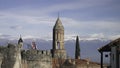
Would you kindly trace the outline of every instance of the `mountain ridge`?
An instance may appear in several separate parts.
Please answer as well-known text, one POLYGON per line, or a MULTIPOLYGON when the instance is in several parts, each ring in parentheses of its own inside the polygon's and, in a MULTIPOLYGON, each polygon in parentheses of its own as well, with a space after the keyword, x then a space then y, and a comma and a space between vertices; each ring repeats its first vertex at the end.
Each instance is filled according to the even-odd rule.
MULTIPOLYGON (((82 40, 78 41, 80 42, 81 58, 83 59, 90 58, 92 62, 93 61, 98 62, 100 61, 100 54, 97 49, 105 45, 111 41, 112 40, 107 40, 103 41, 98 39, 99 40, 82 40)), ((34 39, 24 39, 24 44, 23 49, 29 49, 28 46, 30 46, 34 40, 36 43, 37 49, 42 50, 51 50, 52 48, 52 40, 38 39, 39 38, 32 40, 34 39)), ((71 57, 72 58, 74 58, 75 50, 75 40, 73 39, 69 40, 65 40, 65 48, 67 51, 67 55, 71 57)), ((4 39, 0 39, 0 44, 1 46, 5 46, 9 43, 12 43, 17 44, 17 41, 19 40, 12 40, 4 39)), ((104 61, 107 63, 108 60, 104 61)))

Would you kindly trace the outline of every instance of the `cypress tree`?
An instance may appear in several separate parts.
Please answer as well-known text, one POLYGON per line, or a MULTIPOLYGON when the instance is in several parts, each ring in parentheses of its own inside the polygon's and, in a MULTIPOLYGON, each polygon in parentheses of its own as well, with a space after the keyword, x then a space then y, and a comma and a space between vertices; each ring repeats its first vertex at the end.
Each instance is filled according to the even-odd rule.
POLYGON ((80 48, 79 41, 79 37, 77 35, 76 39, 76 43, 75 54, 75 59, 80 59, 80 48))

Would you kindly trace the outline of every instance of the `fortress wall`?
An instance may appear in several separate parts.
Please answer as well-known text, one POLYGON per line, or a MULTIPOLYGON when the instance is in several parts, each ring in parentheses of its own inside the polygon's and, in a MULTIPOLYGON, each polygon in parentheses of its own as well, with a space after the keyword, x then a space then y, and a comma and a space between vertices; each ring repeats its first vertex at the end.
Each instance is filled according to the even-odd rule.
POLYGON ((22 63, 24 66, 24 68, 52 68, 52 59, 51 52, 47 50, 25 50, 27 51, 23 50, 21 54, 22 56, 22 61, 23 59, 22 63))
POLYGON ((5 47, 1 46, 0 49, 0 67, 3 68, 20 68, 20 60, 22 59, 18 58, 20 59, 16 59, 21 56, 20 53, 20 52, 17 47, 18 46, 11 44, 7 44, 9 45, 5 47))

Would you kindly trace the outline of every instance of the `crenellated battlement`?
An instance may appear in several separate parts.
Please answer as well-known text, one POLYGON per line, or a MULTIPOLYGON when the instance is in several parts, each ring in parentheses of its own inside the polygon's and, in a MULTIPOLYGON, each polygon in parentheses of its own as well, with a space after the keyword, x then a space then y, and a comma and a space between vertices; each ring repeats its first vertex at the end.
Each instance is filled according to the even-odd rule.
POLYGON ((21 51, 22 58, 25 60, 43 60, 44 58, 48 59, 52 58, 51 53, 49 50, 39 50, 32 49, 28 50, 25 50, 21 51))
POLYGON ((21 48, 19 48, 19 45, 13 44, 9 44, 6 46, 0 46, 0 66, 3 68, 7 68, 6 64, 7 66, 8 64, 9 68, 21 68, 22 65, 25 66, 24 64, 25 64, 29 67, 27 68, 31 68, 31 64, 32 66, 36 66, 36 63, 38 67, 42 66, 41 64, 41 63, 44 64, 43 66, 48 65, 49 65, 50 68, 53 66, 50 66, 52 61, 52 57, 51 52, 50 50, 38 50, 34 49, 26 50, 21 50, 21 48))

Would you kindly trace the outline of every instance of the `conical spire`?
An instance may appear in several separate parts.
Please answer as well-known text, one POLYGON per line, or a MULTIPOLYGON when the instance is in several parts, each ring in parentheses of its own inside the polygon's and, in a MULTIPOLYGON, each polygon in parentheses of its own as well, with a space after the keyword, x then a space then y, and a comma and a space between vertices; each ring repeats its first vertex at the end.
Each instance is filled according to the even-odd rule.
POLYGON ((23 43, 23 41, 21 35, 20 36, 20 37, 18 41, 18 44, 23 43))
POLYGON ((75 59, 80 59, 80 48, 79 41, 79 37, 77 35, 76 39, 76 43, 75 54, 75 59))
POLYGON ((58 17, 55 24, 53 29, 59 29, 64 30, 64 28, 61 21, 59 17, 58 17))

